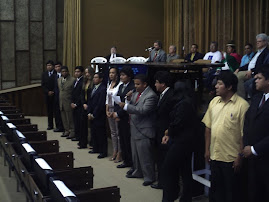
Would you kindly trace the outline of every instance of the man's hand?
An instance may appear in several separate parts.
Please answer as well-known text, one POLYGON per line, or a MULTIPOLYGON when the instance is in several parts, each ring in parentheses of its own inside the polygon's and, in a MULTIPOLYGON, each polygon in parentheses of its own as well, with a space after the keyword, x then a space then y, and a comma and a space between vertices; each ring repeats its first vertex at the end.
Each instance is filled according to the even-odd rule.
POLYGON ((241 167, 242 160, 240 156, 238 156, 235 160, 233 164, 234 172, 239 172, 239 171, 241 167))
POLYGON ((167 144, 167 143, 169 140, 169 136, 165 135, 166 136, 163 136, 162 140, 162 144, 167 144))
POLYGON ((84 111, 85 110, 89 109, 88 108, 88 105, 87 104, 83 104, 84 111))
POLYGON ((121 108, 124 108, 125 104, 124 102, 120 102, 119 105, 121 108))
POLYGON ((54 92, 52 91, 48 91, 48 96, 53 96, 54 94, 54 92))
POLYGON ((71 104, 71 108, 74 109, 76 108, 76 104, 72 103, 71 104))
POLYGON ((243 150, 244 157, 247 158, 251 157, 253 155, 251 150, 251 146, 245 146, 243 150))
POLYGON ((126 97, 129 102, 130 101, 133 93, 133 90, 132 90, 130 91, 126 94, 126 97))
POLYGON ((252 72, 253 71, 247 71, 245 75, 245 79, 247 79, 247 80, 251 78, 252 72))
POLYGON ((116 116, 115 121, 119 122, 121 120, 119 119, 121 118, 117 117, 116 116))
POLYGON ((93 120, 94 118, 92 114, 88 114, 88 120, 93 120))
POLYGON ((204 155, 206 162, 210 162, 210 150, 208 149, 207 148, 204 155))
POLYGON ((111 118, 112 117, 112 113, 108 111, 106 111, 106 114, 108 118, 111 118))
POLYGON ((236 69, 234 73, 237 74, 239 71, 239 69, 236 69))

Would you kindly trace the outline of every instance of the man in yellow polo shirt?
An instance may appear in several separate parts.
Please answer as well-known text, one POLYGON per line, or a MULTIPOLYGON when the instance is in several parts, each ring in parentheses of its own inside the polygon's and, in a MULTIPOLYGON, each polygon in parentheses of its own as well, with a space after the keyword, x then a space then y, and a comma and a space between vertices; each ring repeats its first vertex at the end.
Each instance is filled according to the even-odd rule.
POLYGON ((206 125, 205 134, 205 157, 208 162, 210 162, 211 172, 211 185, 209 201, 212 202, 228 202, 235 200, 235 196, 237 172, 239 171, 241 163, 241 154, 243 147, 242 141, 244 120, 245 114, 249 106, 247 102, 236 93, 238 81, 237 77, 230 71, 221 71, 220 75, 217 77, 216 92, 217 96, 210 103, 207 111, 202 121, 206 125))

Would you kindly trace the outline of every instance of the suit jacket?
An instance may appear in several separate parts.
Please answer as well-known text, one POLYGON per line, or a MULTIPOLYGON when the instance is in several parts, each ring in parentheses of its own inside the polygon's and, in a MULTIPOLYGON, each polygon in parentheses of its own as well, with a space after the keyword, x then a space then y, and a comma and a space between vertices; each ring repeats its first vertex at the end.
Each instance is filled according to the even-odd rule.
POLYGON ((74 85, 75 78, 74 78, 69 75, 69 76, 66 77, 66 81, 64 83, 63 80, 64 78, 62 77, 58 79, 59 97, 60 110, 68 111, 72 111, 71 105, 72 101, 72 93, 74 85))
POLYGON ((265 161, 266 165, 269 165, 269 134, 268 130, 269 116, 269 100, 266 101, 260 109, 259 107, 263 94, 264 93, 260 93, 258 94, 252 98, 251 104, 245 116, 244 129, 243 128, 244 134, 243 138, 244 142, 244 146, 248 145, 253 146, 258 155, 258 158, 262 160, 263 158, 265 161))
MULTIPOLYGON (((121 84, 119 87, 118 93, 117 96, 120 96, 122 102, 125 102, 125 97, 128 92, 135 89, 134 84, 133 80, 132 82, 131 80, 128 85, 126 87, 122 93, 122 89, 124 85, 125 84, 121 84)), ((118 106, 120 105, 115 104, 114 107, 114 111, 119 115, 117 116, 121 119, 129 119, 129 114, 124 110, 120 107, 118 106)))
POLYGON ((164 131, 167 129, 168 129, 170 121, 169 114, 171 111, 173 107, 172 101, 173 93, 173 89, 169 88, 162 98, 158 104, 157 108, 156 125, 157 135, 162 136, 164 135, 164 131))
POLYGON ((169 115, 170 117, 171 122, 170 122, 168 131, 168 135, 174 139, 176 143, 186 146, 189 148, 193 147, 192 143, 194 139, 194 135, 195 131, 197 128, 197 121, 196 112, 194 107, 193 102, 189 97, 185 96, 181 96, 176 103, 173 108, 169 115))
POLYGON ((100 85, 92 96, 88 97, 88 109, 87 113, 89 114, 89 113, 93 114, 94 118, 94 119, 95 120, 91 121, 97 125, 103 125, 105 124, 106 114, 105 110, 106 92, 106 87, 104 84, 100 84, 100 85))
POLYGON ((53 70, 53 73, 50 77, 48 71, 43 72, 42 77, 41 85, 43 89, 45 96, 48 96, 48 92, 50 91, 54 91, 55 85, 55 80, 56 72, 57 71, 53 70))
MULTIPOLYGON (((72 93, 72 103, 76 104, 78 109, 80 107, 82 106, 81 97, 82 88, 83 82, 83 76, 78 82, 76 86, 75 85, 74 87, 72 93)), ((74 86, 76 82, 76 79, 74 82, 74 86)))
POLYGON ((191 62, 191 63, 200 59, 203 59, 204 55, 202 53, 196 52, 195 56, 194 57, 192 61, 191 58, 192 53, 187 54, 185 58, 185 60, 189 61, 187 62, 191 62))
MULTIPOLYGON (((251 71, 255 73, 256 74, 259 70, 259 69, 269 65, 268 61, 269 62, 267 58, 268 58, 269 53, 269 49, 266 47, 262 52, 257 59, 255 66, 256 67, 251 70, 251 71)), ((248 67, 249 63, 239 68, 240 71, 244 71, 248 70, 248 67)), ((255 56, 256 55, 252 56, 255 57, 255 56)))
MULTIPOLYGON (((109 62, 111 55, 110 53, 109 56, 108 54, 105 58, 107 59, 107 62, 109 62)), ((116 53, 116 57, 124 57, 120 54, 116 53)))
POLYGON ((157 96, 153 90, 149 87, 147 87, 142 94, 137 102, 136 101, 137 97, 139 93, 135 92, 132 97, 130 103, 127 107, 127 111, 130 115, 130 119, 131 133, 132 138, 137 139, 154 138, 155 136, 155 122, 156 114, 157 100, 157 96))
POLYGON ((54 100, 55 102, 58 106, 59 102, 59 92, 58 81, 58 77, 56 72, 54 82, 55 83, 54 88, 54 97, 55 95, 54 100))
POLYGON ((153 60, 155 56, 156 51, 154 50, 156 49, 153 49, 150 54, 150 56, 148 62, 162 62, 166 62, 166 58, 167 56, 164 50, 160 49, 157 55, 157 56, 154 61, 153 60))

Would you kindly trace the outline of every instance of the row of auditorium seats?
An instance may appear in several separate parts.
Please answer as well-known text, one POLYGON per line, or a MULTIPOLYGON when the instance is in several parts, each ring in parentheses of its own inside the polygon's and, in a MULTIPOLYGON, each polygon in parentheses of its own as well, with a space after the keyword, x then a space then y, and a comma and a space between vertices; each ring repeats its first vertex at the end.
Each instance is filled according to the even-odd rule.
POLYGON ((74 161, 73 152, 59 152, 59 142, 56 140, 47 140, 47 135, 46 131, 38 131, 38 126, 31 123, 30 119, 24 118, 24 114, 14 106, 8 103, 4 98, 0 98, 0 127, 1 131, 0 138, 0 146, 1 154, 4 158, 5 166, 8 162, 10 177, 13 170, 17 180, 17 192, 21 187, 26 194, 26 201, 43 202, 62 202, 66 201, 71 202, 104 202, 108 201, 113 202, 120 202, 120 193, 119 188, 115 186, 97 189, 93 189, 93 168, 90 166, 86 167, 74 168, 74 161))

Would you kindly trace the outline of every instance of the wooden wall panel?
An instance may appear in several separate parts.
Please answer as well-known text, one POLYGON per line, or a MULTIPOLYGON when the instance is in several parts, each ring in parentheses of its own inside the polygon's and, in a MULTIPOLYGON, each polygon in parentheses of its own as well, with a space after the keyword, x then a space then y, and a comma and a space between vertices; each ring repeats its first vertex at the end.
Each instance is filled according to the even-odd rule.
POLYGON ((135 56, 148 56, 148 53, 144 51, 147 47, 152 46, 155 40, 163 40, 164 25, 163 24, 163 0, 135 0, 137 1, 129 0, 119 0, 115 1, 107 0, 90 1, 86 0, 82 0, 82 62, 84 66, 88 64, 91 59, 96 56, 105 56, 110 54, 110 47, 114 45, 118 47, 118 52, 124 55, 124 57, 135 56))

